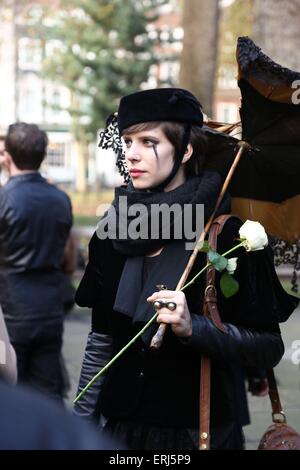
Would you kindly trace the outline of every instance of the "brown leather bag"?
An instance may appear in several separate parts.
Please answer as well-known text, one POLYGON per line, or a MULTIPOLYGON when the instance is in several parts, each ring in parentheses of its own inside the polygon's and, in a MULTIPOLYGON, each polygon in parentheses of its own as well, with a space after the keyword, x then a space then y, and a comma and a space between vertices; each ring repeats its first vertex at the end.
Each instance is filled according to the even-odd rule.
POLYGON ((282 408, 278 390, 273 370, 272 369, 268 371, 269 394, 272 408, 272 416, 273 424, 271 424, 263 435, 258 446, 258 450, 300 450, 300 434, 287 424, 285 414, 282 408))

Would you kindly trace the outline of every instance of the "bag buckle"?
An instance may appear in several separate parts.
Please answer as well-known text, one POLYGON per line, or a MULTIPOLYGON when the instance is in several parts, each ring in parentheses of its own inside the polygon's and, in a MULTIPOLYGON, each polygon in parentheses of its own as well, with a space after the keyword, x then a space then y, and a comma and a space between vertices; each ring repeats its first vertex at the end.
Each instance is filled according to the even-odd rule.
POLYGON ((210 284, 206 286, 204 294, 204 299, 206 298, 208 294, 207 294, 210 289, 212 289, 214 297, 215 296, 217 296, 217 292, 215 286, 212 284, 210 284))
POLYGON ((274 423, 277 423, 286 424, 286 416, 283 410, 279 412, 275 412, 277 413, 272 412, 272 418, 274 423))

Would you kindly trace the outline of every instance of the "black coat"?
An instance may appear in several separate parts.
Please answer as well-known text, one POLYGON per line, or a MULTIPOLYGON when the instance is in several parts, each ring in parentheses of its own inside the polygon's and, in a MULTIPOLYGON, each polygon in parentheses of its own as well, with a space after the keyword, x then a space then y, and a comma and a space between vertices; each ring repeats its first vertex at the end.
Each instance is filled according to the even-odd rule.
MULTIPOLYGON (((287 315, 291 313, 295 306, 278 281, 272 262, 270 249, 248 254, 240 248, 233 256, 238 256, 238 266, 235 276, 240 285, 239 293, 227 300, 220 292, 218 274, 216 280, 219 308, 223 321, 227 324, 228 334, 221 333, 210 321, 201 315, 205 280, 204 274, 185 292, 193 323, 193 336, 187 341, 181 341, 169 328, 159 352, 152 352, 139 340, 109 369, 100 397, 100 407, 103 414, 108 417, 149 423, 159 425, 193 428, 198 427, 199 405, 199 377, 201 352, 212 358, 211 422, 213 439, 217 429, 229 431, 234 422, 238 422, 237 401, 233 369, 242 366, 266 368, 275 366, 282 357, 284 350, 278 323, 283 312, 287 315)), ((92 307, 92 328, 94 332, 111 334, 113 338, 113 353, 117 353, 136 333, 142 325, 133 323, 131 318, 112 309, 125 259, 113 249, 110 240, 99 240, 95 233, 89 245, 89 262, 76 295, 78 305, 92 307)), ((218 241, 218 252, 223 253, 234 245, 240 224, 236 219, 229 219, 218 241)), ((206 256, 200 252, 189 278, 193 277, 203 266, 206 256)))
POLYGON ((61 315, 62 310, 61 271, 61 264, 65 246, 72 223, 72 213, 70 199, 65 193, 46 181, 37 171, 12 177, 0 191, 0 274, 6 282, 5 288, 0 299, 5 317, 8 321, 38 320, 42 318, 53 318, 61 315))
POLYGON ((18 385, 18 387, 8 386, 0 381, 1 418, 0 437, 0 450, 28 450, 98 450, 123 449, 122 445, 103 436, 100 439, 98 434, 94 428, 89 426, 85 422, 80 422, 73 417, 60 405, 31 389, 18 385))

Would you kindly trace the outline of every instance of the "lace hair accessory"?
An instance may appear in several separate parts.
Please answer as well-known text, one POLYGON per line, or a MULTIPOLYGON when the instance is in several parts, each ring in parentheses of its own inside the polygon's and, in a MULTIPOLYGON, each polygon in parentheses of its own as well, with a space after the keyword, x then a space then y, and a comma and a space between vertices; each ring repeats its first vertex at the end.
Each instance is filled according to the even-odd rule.
POLYGON ((111 148, 117 156, 116 165, 121 176, 124 178, 124 182, 127 183, 130 181, 130 177, 125 161, 125 156, 123 147, 121 137, 118 126, 117 112, 111 114, 108 118, 106 122, 106 128, 100 132, 100 141, 98 147, 106 150, 111 148))

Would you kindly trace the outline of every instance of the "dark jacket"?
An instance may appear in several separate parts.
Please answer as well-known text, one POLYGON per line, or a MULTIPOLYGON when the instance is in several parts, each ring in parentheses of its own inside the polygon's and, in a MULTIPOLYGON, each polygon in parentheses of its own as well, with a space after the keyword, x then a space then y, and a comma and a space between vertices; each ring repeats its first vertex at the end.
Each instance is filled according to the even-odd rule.
POLYGON ((60 270, 64 249, 72 223, 71 203, 67 195, 53 185, 48 183, 37 171, 12 177, 0 191, 0 272, 7 284, 2 295, 1 301, 6 319, 12 320, 47 315, 61 307, 60 270))
MULTIPOLYGON (((233 255, 239 258, 235 277, 240 285, 239 293, 227 300, 220 292, 218 274, 216 280, 219 307, 223 322, 227 324, 228 334, 219 331, 210 320, 201 316, 205 281, 204 274, 185 292, 193 323, 193 335, 188 341, 182 341, 168 329, 161 350, 152 353, 139 339, 111 367, 103 386, 100 398, 100 409, 106 417, 136 421, 168 426, 197 427, 199 412, 199 379, 201 353, 207 354, 212 360, 211 424, 213 429, 225 429, 229 432, 231 424, 238 421, 233 369, 237 366, 253 366, 267 368, 275 366, 282 357, 284 349, 278 324, 282 312, 289 315, 296 306, 283 290, 276 276, 269 249, 248 254, 241 248, 233 255)), ((92 328, 94 332, 112 334, 114 355, 135 335, 142 325, 133 323, 131 318, 113 310, 114 300, 125 259, 113 249, 110 240, 99 240, 95 234, 90 243, 90 259, 76 296, 78 305, 92 307, 92 328)), ((222 253, 234 246, 240 224, 236 219, 229 219, 219 238, 218 252, 222 253)), ((190 275, 189 280, 201 269, 205 261, 205 255, 200 252, 190 275)))
POLYGON ((100 437, 96 430, 85 423, 76 421, 62 406, 34 391, 21 386, 15 387, 8 386, 0 381, 1 418, 0 439, 0 450, 97 450, 124 449, 119 444, 105 436, 100 437))

